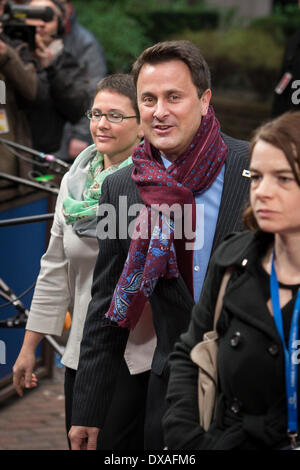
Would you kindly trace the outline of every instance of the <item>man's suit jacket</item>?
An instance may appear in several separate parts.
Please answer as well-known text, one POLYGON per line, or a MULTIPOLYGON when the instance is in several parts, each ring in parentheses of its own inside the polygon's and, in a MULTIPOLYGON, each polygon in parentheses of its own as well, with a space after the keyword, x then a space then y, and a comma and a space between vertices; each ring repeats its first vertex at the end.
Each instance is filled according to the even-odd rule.
MULTIPOLYGON (((116 326, 104 317, 110 305, 113 293, 126 259, 130 243, 130 237, 99 240, 99 253, 95 267, 91 301, 88 310, 81 346, 80 358, 75 387, 73 401, 72 424, 102 427, 110 401, 119 366, 123 356, 128 336, 128 329, 116 326)), ((194 301, 182 277, 171 279, 160 278, 150 299, 157 338, 157 345, 152 364, 152 371, 160 376, 167 364, 168 356, 173 349, 174 344, 181 334, 187 330, 194 301)), ((241 216, 248 193, 250 179, 241 175, 247 165, 248 143, 222 135, 229 148, 226 161, 223 191, 213 245, 213 249, 221 242, 228 233, 242 229, 241 216)), ((131 178, 133 166, 129 166, 104 179, 100 201, 100 205, 107 203, 119 208, 119 196, 127 196, 127 207, 136 204, 143 204, 135 184, 131 178)), ((119 232, 119 216, 124 217, 126 210, 116 210, 117 235, 119 232)), ((129 225, 137 215, 128 217, 129 225)))

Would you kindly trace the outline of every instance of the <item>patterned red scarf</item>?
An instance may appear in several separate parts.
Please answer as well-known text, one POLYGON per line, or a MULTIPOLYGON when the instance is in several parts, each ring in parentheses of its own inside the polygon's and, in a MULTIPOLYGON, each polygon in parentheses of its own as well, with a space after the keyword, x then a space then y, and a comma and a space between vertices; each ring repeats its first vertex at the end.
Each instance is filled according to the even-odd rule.
POLYGON ((227 147, 220 134, 220 127, 212 107, 209 108, 207 115, 203 117, 199 129, 185 153, 176 160, 166 169, 162 161, 158 150, 150 145, 147 139, 139 146, 135 150, 132 157, 134 165, 132 177, 138 187, 140 195, 145 204, 138 217, 132 238, 127 259, 113 296, 111 304, 106 316, 121 326, 133 329, 142 313, 145 303, 153 291, 157 281, 161 277, 169 278, 176 277, 181 273, 192 294, 193 292, 193 250, 186 250, 186 239, 183 232, 181 239, 176 239, 176 222, 179 216, 183 228, 183 213, 186 217, 184 209, 188 204, 192 209, 193 233, 195 229, 195 209, 194 194, 207 190, 216 178, 224 163, 227 153, 227 147), (175 204, 180 209, 170 216, 169 208, 175 204), (159 211, 153 210, 153 206, 160 206, 159 211), (161 204, 166 204, 164 209, 161 204))

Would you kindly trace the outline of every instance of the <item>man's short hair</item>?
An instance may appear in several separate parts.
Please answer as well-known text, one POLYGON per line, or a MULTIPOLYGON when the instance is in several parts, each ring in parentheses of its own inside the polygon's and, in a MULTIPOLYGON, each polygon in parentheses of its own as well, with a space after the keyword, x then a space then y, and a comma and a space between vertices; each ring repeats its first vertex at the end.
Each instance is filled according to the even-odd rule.
POLYGON ((121 73, 109 75, 105 77, 98 82, 96 86, 95 97, 100 91, 105 90, 114 91, 129 98, 131 103, 139 122, 140 118, 137 102, 136 89, 134 84, 133 77, 129 74, 124 74, 121 73))
POLYGON ((181 60, 187 65, 190 71, 192 80, 198 92, 200 98, 206 89, 211 88, 211 77, 209 68, 199 49, 191 42, 187 40, 175 40, 173 41, 168 41, 160 42, 146 49, 138 58, 132 66, 132 73, 134 80, 135 86, 137 85, 138 77, 142 67, 146 64, 157 64, 173 60, 181 60))

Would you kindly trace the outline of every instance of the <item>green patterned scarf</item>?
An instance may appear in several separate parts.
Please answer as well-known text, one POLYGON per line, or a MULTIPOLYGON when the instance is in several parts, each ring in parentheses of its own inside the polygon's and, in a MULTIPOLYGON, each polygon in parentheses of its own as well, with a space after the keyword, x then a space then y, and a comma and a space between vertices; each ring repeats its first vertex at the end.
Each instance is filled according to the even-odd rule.
POLYGON ((63 202, 63 214, 67 224, 72 224, 74 230, 79 235, 96 237, 96 214, 103 181, 108 175, 132 163, 131 156, 118 165, 113 165, 104 170, 104 155, 97 151, 96 146, 93 144, 80 153, 74 162, 68 174, 68 195, 63 202))

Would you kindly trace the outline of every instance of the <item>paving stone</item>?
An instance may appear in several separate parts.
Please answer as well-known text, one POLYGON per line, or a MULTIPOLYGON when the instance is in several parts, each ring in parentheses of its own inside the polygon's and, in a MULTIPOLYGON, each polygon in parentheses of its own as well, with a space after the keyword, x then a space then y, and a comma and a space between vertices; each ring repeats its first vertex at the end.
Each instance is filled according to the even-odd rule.
POLYGON ((64 381, 64 369, 60 369, 55 367, 53 379, 41 379, 37 388, 26 391, 23 398, 15 397, 11 398, 0 407, 0 450, 68 450, 65 428, 64 397, 63 383, 64 381))

